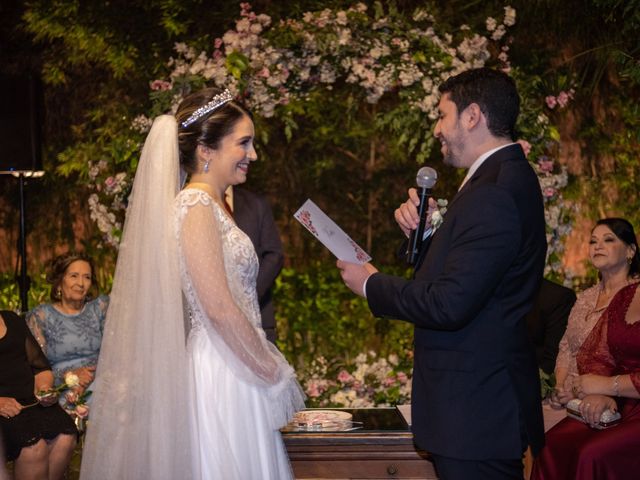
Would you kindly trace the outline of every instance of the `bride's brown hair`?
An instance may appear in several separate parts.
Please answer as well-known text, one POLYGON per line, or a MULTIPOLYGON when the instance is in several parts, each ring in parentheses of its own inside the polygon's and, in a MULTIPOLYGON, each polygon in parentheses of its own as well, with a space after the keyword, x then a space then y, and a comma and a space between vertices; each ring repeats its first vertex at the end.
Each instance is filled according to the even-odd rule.
POLYGON ((232 100, 184 127, 182 123, 190 117, 196 110, 210 102, 214 96, 221 94, 223 90, 216 88, 206 88, 187 96, 180 104, 176 113, 176 117, 178 124, 178 133, 180 162, 184 170, 188 173, 195 173, 198 169, 195 151, 199 144, 213 149, 217 149, 221 140, 232 131, 237 122, 244 116, 252 118, 252 114, 246 107, 236 100, 232 100))

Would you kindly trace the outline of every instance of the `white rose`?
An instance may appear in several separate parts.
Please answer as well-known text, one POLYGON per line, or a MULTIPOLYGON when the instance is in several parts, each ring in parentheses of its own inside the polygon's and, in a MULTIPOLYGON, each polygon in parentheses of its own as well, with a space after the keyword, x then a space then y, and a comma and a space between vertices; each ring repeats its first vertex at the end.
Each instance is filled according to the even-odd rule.
POLYGON ((71 372, 69 372, 65 374, 64 378, 65 384, 69 387, 74 387, 78 386, 80 382, 79 377, 75 374, 71 372))

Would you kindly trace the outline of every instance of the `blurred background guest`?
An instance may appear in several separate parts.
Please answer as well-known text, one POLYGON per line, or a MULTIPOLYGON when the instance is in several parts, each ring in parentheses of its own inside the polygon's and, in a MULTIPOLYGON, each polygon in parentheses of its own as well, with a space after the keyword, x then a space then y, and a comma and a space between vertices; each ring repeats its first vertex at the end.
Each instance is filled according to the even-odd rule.
POLYGON ((38 401, 34 392, 53 388, 53 376, 50 365, 23 320, 13 312, 3 311, 0 314, 0 431, 7 459, 14 462, 14 472, 15 480, 39 479, 62 479, 76 443, 77 431, 73 422, 57 403, 57 394, 38 401))
POLYGON ((559 343, 565 332, 570 312, 576 300, 576 296, 573 290, 543 278, 531 311, 526 318, 530 336, 535 348, 538 365, 545 373, 551 374, 555 366, 558 353, 559 343))
POLYGON ((577 300, 570 314, 566 331, 559 345, 559 351, 555 366, 556 388, 552 396, 552 406, 561 407, 574 397, 571 391, 573 379, 577 376, 576 354, 613 297, 620 289, 638 279, 640 272, 640 254, 634 229, 630 222, 621 218, 605 218, 598 221, 592 231, 589 243, 589 258, 593 266, 598 270, 600 281, 594 286, 585 290, 577 296, 577 300))
POLYGON ((39 305, 26 315, 27 323, 38 343, 52 365, 56 383, 62 383, 65 374, 71 372, 78 376, 80 383, 76 390, 78 394, 84 392, 94 379, 95 371, 102 338, 109 298, 103 295, 93 299, 90 292, 96 288, 95 273, 92 260, 87 256, 75 253, 68 253, 54 259, 46 279, 51 285, 51 303, 39 305))
POLYGON ((535 461, 532 479, 537 480, 563 480, 568 479, 585 480, 638 478, 638 453, 640 449, 640 327, 640 296, 637 281, 621 289, 615 296, 579 350, 577 357, 578 375, 573 386, 574 395, 582 400, 579 409, 584 422, 567 417, 546 434, 546 445, 535 461), (602 415, 607 410, 621 413, 621 423, 606 429, 597 429, 602 415))
POLYGON ((268 340, 275 344, 277 338, 275 312, 272 297, 272 289, 276 279, 283 267, 284 261, 284 255, 281 241, 270 205, 265 197, 245 189, 234 186, 226 190, 226 204, 237 225, 250 239, 255 249, 259 262, 259 270, 256 285, 261 313, 261 323, 268 340))

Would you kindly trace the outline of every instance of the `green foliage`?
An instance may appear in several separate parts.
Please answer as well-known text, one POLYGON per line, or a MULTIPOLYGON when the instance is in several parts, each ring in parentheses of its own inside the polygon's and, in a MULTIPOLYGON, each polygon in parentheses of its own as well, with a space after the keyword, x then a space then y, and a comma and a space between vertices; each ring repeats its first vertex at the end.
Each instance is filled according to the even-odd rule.
POLYGON ((555 387, 556 381, 554 373, 548 374, 541 369, 539 369, 540 382, 541 388, 541 398, 544 399, 550 396, 553 392, 555 387))
POLYGON ((61 44, 66 55, 52 56, 45 62, 43 72, 45 81, 51 84, 58 84, 67 82, 66 70, 70 67, 75 67, 88 63, 103 65, 117 78, 121 78, 134 69, 138 53, 134 46, 114 42, 113 33, 100 22, 100 9, 95 4, 81 10, 80 0, 72 1, 33 2, 24 15, 25 25, 28 32, 32 33, 35 41, 44 41, 61 44), (91 23, 79 21, 81 15, 90 17, 96 21, 91 23))
POLYGON ((583 195, 583 201, 593 219, 609 216, 622 216, 633 224, 637 232, 640 227, 640 211, 637 207, 640 202, 640 104, 626 101, 627 99, 615 94, 610 97, 612 109, 605 122, 592 121, 587 123, 582 131, 585 143, 590 146, 589 153, 594 157, 606 160, 602 162, 604 168, 592 169, 589 175, 579 178, 579 187, 582 192, 602 192, 598 195, 583 195))
POLYGON ((364 299, 355 296, 346 288, 333 264, 321 264, 315 263, 304 269, 285 268, 277 279, 274 295, 278 325, 278 346, 291 363, 298 369, 303 369, 319 357, 336 360, 343 365, 353 362, 356 356, 369 350, 375 350, 381 357, 393 353, 399 354, 411 348, 413 337, 412 326, 408 323, 385 319, 377 319, 373 317, 364 299))
MULTIPOLYGON (((20 293, 15 277, 11 274, 0 274, 0 309, 10 310, 19 312, 21 308, 20 293)), ((29 309, 41 304, 49 301, 50 287, 46 281, 46 275, 43 273, 36 278, 32 280, 27 298, 29 309)))

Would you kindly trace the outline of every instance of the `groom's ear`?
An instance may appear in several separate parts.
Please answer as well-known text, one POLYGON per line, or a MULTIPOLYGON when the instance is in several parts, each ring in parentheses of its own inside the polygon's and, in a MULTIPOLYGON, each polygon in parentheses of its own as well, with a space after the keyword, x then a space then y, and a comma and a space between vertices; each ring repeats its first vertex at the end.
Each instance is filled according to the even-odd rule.
POLYGON ((484 120, 486 124, 486 119, 480 107, 477 103, 471 103, 464 109, 460 116, 463 123, 467 130, 472 130, 478 126, 484 120))

